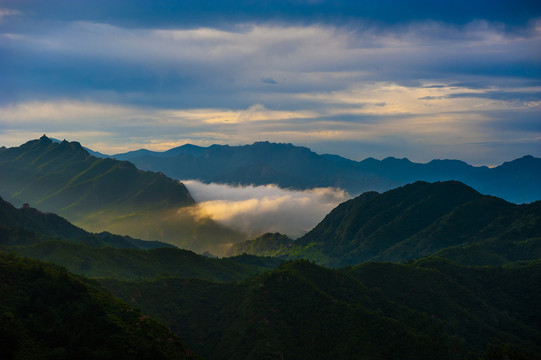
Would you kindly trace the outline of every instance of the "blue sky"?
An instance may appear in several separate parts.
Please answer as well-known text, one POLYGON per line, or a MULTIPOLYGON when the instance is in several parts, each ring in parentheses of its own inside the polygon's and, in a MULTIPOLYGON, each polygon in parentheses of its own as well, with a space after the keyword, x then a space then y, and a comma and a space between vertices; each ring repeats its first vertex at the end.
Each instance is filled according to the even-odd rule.
POLYGON ((478 165, 494 165, 527 154, 541 157, 541 4, 537 1, 354 1, 298 0, 160 1, 0 0, 0 145, 15 146, 46 133, 52 137, 78 141, 95 150, 111 154, 141 148, 163 150, 184 144, 244 144, 265 140, 305 145, 320 153, 334 153, 358 160, 368 157, 406 157, 423 163, 434 158, 457 158, 478 165))

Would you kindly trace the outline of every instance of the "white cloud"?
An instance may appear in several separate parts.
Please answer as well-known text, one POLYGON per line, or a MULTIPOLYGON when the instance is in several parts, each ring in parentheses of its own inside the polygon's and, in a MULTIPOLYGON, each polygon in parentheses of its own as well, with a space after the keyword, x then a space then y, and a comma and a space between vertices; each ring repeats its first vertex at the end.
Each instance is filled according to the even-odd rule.
POLYGON ((7 9, 0 9, 0 22, 2 21, 4 17, 11 16, 19 15, 20 14, 19 11, 15 10, 7 9))
POLYGON ((340 189, 326 188, 315 188, 310 190, 298 191, 280 188, 276 185, 256 186, 230 186, 222 184, 206 184, 192 180, 181 181, 186 185, 193 197, 198 203, 198 211, 201 216, 208 216, 221 223, 254 236, 267 232, 280 232, 295 238, 310 230, 319 222, 335 207, 340 203, 349 199, 350 195, 340 189))

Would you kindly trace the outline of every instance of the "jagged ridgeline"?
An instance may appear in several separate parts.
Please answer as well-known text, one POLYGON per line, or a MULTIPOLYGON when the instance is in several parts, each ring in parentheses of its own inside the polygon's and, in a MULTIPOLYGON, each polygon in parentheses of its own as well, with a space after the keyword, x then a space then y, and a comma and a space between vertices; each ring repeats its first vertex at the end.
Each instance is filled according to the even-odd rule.
POLYGON ((59 266, 21 258, 0 252, 0 359, 94 359, 199 359, 169 329, 144 315, 138 310, 115 298, 96 282, 72 274, 59 266))
POLYGON ((27 203, 45 212, 53 212, 59 214, 78 226, 94 232, 108 231, 149 240, 161 240, 178 246, 196 251, 208 251, 220 255, 226 245, 243 238, 239 234, 206 218, 199 217, 191 208, 194 202, 185 186, 180 182, 172 180, 163 174, 139 170, 129 162, 91 156, 79 143, 65 141, 57 143, 44 136, 37 140, 30 141, 18 147, 0 149, 0 196, 17 206, 27 203))
POLYGON ((541 159, 527 156, 491 168, 484 166, 473 166, 458 160, 433 160, 425 164, 412 162, 405 158, 400 159, 392 157, 381 160, 370 158, 360 161, 355 161, 335 155, 319 155, 305 147, 265 142, 256 142, 250 145, 237 146, 221 145, 213 145, 209 147, 201 147, 188 144, 162 152, 139 150, 113 156, 119 159, 131 161, 143 170, 161 171, 169 176, 179 179, 198 179, 205 182, 213 182, 251 185, 276 184, 283 188, 306 189, 317 187, 339 187, 355 195, 368 191, 384 191, 419 180, 431 182, 453 180, 458 180, 485 194, 493 195, 515 203, 522 203, 541 200, 541 159))
POLYGON ((511 261, 541 258, 541 201, 520 205, 513 204, 492 196, 483 195, 458 181, 447 181, 434 183, 418 182, 382 193, 368 192, 341 204, 334 209, 313 229, 304 236, 294 241, 278 234, 268 235, 234 245, 227 253, 233 255, 245 253, 259 255, 310 259, 322 264, 335 267, 358 264, 365 261, 392 261, 399 262, 437 253, 460 263, 471 265, 501 265, 511 261))

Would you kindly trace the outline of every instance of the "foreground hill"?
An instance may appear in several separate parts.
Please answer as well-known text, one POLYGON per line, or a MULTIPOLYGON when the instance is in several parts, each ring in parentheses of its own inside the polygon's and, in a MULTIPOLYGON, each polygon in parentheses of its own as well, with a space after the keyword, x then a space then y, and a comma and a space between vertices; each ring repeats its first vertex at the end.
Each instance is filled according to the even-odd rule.
POLYGON ((56 143, 44 136, 38 140, 30 141, 18 147, 0 149, 0 196, 18 206, 29 203, 45 212, 54 212, 89 231, 99 232, 108 231, 149 240, 160 240, 182 247, 202 252, 207 251, 220 254, 226 245, 243 238, 239 234, 206 218, 197 217, 190 208, 194 202, 185 186, 160 173, 146 172, 139 170, 129 162, 93 157, 77 142, 66 142, 56 143))
POLYGON ((537 262, 502 268, 467 268, 435 258, 410 264, 370 263, 340 270, 330 270, 305 261, 290 262, 273 271, 240 283, 220 283, 172 278, 138 282, 102 281, 103 285, 127 301, 166 323, 194 349, 210 359, 260 359, 264 358, 307 359, 467 359, 539 359, 541 351, 541 320, 538 308, 541 291, 541 264, 537 262))
POLYGON ((541 202, 524 205, 516 205, 495 197, 482 195, 471 188, 459 182, 450 181, 433 183, 418 182, 383 193, 369 192, 341 204, 332 211, 313 229, 304 236, 293 242, 287 240, 278 244, 270 239, 262 238, 257 241, 238 244, 229 250, 229 254, 249 253, 281 256, 287 258, 302 258, 314 260, 322 264, 340 266, 356 264, 366 261, 402 261, 432 254, 440 250, 447 249, 446 254, 458 260, 459 247, 469 246, 473 248, 481 243, 483 253, 489 249, 484 245, 492 244, 493 255, 487 256, 487 265, 498 265, 498 255, 503 262, 534 258, 539 251, 541 236, 541 202))
POLYGON ((334 155, 319 155, 304 147, 266 142, 257 142, 250 145, 237 146, 219 145, 204 147, 185 145, 162 152, 139 150, 127 153, 112 155, 115 159, 128 160, 145 170, 160 171, 175 179, 196 179, 206 182, 211 182, 250 185, 276 184, 286 188, 305 189, 317 187, 339 187, 354 195, 369 191, 385 191, 409 183, 421 180, 431 182, 449 180, 456 180, 466 183, 482 193, 497 196, 511 202, 522 203, 541 200, 541 159, 527 156, 503 164, 494 168, 472 166, 464 162, 456 160, 434 160, 426 164, 414 163, 407 159, 387 158, 381 161, 371 158, 358 162, 334 155))
POLYGON ((199 359, 167 328, 144 315, 139 311, 113 297, 97 283, 69 273, 64 268, 27 259, 23 259, 0 252, 0 357, 4 359, 98 359, 199 359))

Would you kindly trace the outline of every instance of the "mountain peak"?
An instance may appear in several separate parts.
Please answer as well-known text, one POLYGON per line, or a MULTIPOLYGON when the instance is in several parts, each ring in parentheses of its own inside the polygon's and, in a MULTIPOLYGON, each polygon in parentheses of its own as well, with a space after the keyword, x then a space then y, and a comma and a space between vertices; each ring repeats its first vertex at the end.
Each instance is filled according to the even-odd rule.
POLYGON ((46 144, 48 145, 54 142, 48 137, 44 134, 43 136, 39 138, 39 143, 42 144, 46 144))

